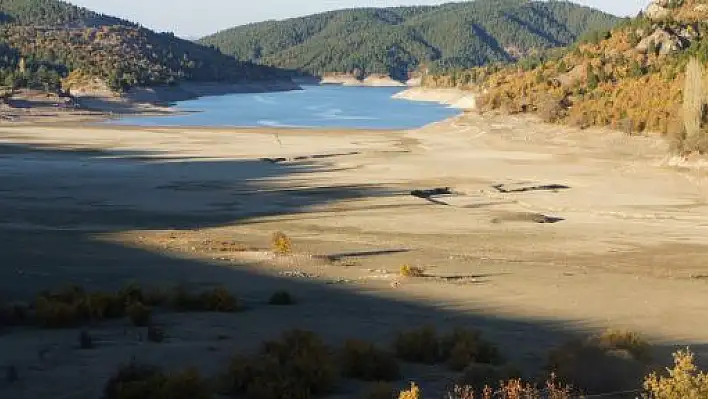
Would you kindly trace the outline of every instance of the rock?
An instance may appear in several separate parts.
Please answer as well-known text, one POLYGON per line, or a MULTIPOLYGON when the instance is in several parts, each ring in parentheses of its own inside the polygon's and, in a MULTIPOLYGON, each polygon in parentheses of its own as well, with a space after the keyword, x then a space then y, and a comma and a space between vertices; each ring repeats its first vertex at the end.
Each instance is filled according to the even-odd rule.
POLYGON ((663 20, 669 17, 671 13, 670 9, 668 7, 668 0, 654 0, 647 8, 645 14, 650 20, 663 20))
POLYGON ((684 38, 672 31, 660 28, 655 30, 652 34, 643 39, 636 47, 636 50, 642 53, 646 53, 649 49, 652 42, 656 47, 660 55, 667 55, 677 51, 679 51, 687 47, 689 43, 687 39, 684 38))

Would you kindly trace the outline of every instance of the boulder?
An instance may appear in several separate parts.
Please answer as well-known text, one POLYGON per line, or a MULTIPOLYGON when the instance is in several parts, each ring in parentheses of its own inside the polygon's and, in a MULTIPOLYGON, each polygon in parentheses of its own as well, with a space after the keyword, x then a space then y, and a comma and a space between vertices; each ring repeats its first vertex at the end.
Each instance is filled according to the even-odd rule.
POLYGON ((668 8, 669 4, 669 0, 654 0, 647 8, 645 14, 649 19, 657 21, 658 20, 663 20, 669 17, 672 11, 668 8))
POLYGON ((687 47, 688 41, 672 31, 660 28, 655 30, 652 34, 643 39, 636 47, 636 50, 642 53, 646 53, 650 49, 652 42, 656 47, 660 55, 667 55, 677 51, 679 51, 687 47))

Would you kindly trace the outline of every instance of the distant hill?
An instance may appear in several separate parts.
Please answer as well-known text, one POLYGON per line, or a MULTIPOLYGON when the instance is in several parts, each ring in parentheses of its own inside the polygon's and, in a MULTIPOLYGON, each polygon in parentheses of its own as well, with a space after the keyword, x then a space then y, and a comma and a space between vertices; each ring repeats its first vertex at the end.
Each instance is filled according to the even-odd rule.
POLYGON ((134 86, 144 86, 175 83, 181 81, 224 81, 235 82, 245 80, 270 79, 276 76, 276 69, 239 61, 214 49, 181 39, 169 33, 157 33, 121 19, 100 14, 58 0, 0 0, 0 84, 16 87, 55 88, 60 85, 60 79, 72 72, 74 76, 81 75, 85 77, 103 79, 113 90, 124 90, 134 86))
POLYGON ((478 99, 482 109, 497 109, 512 113, 533 112, 550 122, 568 123, 582 127, 597 126, 608 126, 634 134, 646 131, 663 133, 675 136, 682 133, 681 108, 686 66, 691 57, 697 58, 704 67, 708 64, 708 0, 688 0, 676 1, 654 0, 643 14, 625 21, 611 30, 592 34, 578 44, 538 57, 527 58, 516 64, 503 67, 484 67, 425 76, 423 84, 430 87, 456 87, 486 93, 478 99))
POLYGON ((562 1, 494 0, 478 0, 471 2, 446 4, 439 6, 352 9, 324 13, 281 21, 269 21, 232 28, 201 39, 202 44, 214 46, 224 53, 263 64, 299 70, 319 75, 329 72, 345 72, 359 75, 384 74, 403 79, 422 66, 463 68, 501 61, 511 61, 540 49, 568 45, 588 31, 610 28, 621 19, 594 9, 562 1))

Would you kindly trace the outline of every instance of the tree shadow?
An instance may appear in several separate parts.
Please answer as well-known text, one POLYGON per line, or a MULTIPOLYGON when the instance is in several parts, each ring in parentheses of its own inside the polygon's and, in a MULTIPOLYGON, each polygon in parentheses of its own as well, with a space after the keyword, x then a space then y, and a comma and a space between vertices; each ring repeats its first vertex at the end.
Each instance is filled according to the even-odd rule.
MULTIPOLYGON (((66 357, 50 367, 22 354, 38 349, 26 339, 22 345, 12 339, 14 331, 0 336, 0 363, 15 362, 27 378, 18 385, 0 388, 0 396, 41 399, 38 389, 47 389, 59 380, 75 379, 76 389, 89 388, 91 395, 75 397, 95 397, 108 374, 134 356, 144 361, 183 366, 193 364, 211 372, 219 369, 234 349, 250 347, 289 328, 306 328, 321 334, 328 342, 337 343, 353 336, 386 345, 402 329, 434 325, 443 331, 458 326, 480 329, 491 341, 498 342, 506 355, 526 369, 538 369, 546 362, 542 354, 555 345, 578 335, 578 321, 506 316, 481 310, 463 310, 410 297, 394 291, 371 293, 355 285, 332 284, 316 279, 285 277, 270 270, 220 260, 204 261, 152 248, 142 248, 104 239, 104 234, 136 230, 183 230, 248 223, 259 216, 290 215, 338 200, 406 194, 381 184, 345 185, 334 182, 317 187, 301 187, 293 177, 327 170, 327 165, 311 163, 273 164, 256 159, 236 160, 170 159, 158 153, 122 151, 67 150, 45 146, 0 145, 0 297, 30 299, 36 292, 72 282, 91 289, 116 289, 130 282, 162 286, 186 283, 195 287, 223 285, 240 294, 252 310, 243 314, 194 316, 189 319, 190 338, 198 341, 192 347, 180 342, 155 349, 137 345, 127 348, 104 348, 110 356, 100 364, 91 364, 91 357, 66 357), (301 304, 283 311, 267 307, 264 298, 277 289, 290 290, 301 304), (235 338, 216 351, 205 349, 220 345, 216 337, 226 333, 235 338), (162 356, 160 350, 172 350, 170 358, 162 356), (9 350, 19 345, 26 350, 15 352, 9 350)), ((364 251, 330 256, 372 256, 387 251, 364 251)), ((465 277, 493 279, 494 275, 465 277)))

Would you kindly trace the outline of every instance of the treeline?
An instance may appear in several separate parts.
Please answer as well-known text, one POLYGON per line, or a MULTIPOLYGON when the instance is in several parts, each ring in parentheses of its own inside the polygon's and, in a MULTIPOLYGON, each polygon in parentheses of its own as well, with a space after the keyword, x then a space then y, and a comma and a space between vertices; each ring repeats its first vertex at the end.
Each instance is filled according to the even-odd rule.
POLYGON ((65 72, 63 68, 47 63, 37 62, 33 59, 27 59, 21 56, 19 52, 3 43, 0 43, 0 84, 8 88, 14 89, 24 87, 49 91, 57 91, 61 86, 61 78, 65 72))
POLYGON ((125 90, 134 86, 145 86, 176 83, 182 81, 224 81, 233 82, 275 78, 278 74, 277 69, 256 65, 248 61, 242 62, 215 49, 176 37, 170 33, 158 33, 119 19, 102 15, 56 0, 0 0, 0 10, 4 23, 0 24, 0 43, 2 50, 0 61, 1 83, 8 87, 27 87, 53 90, 59 87, 61 79, 73 71, 80 71, 82 75, 98 77, 106 81, 113 90, 125 90))
POLYGON ((121 19, 94 12, 82 7, 77 7, 63 1, 51 0, 0 0, 0 21, 7 23, 13 23, 23 25, 54 26, 73 25, 88 25, 93 26, 121 24, 122 25, 133 25, 133 24, 121 19))
POLYGON ((282 21, 270 21, 233 28, 201 39, 201 43, 219 48, 222 52, 268 65, 300 70, 319 75, 328 72, 347 72, 365 75, 384 73, 403 80, 413 72, 422 68, 467 68, 495 62, 508 62, 542 49, 570 44, 588 31, 610 27, 619 22, 618 18, 593 9, 562 1, 547 2, 519 0, 478 0, 473 2, 447 4, 438 6, 355 9, 330 12, 282 21))

